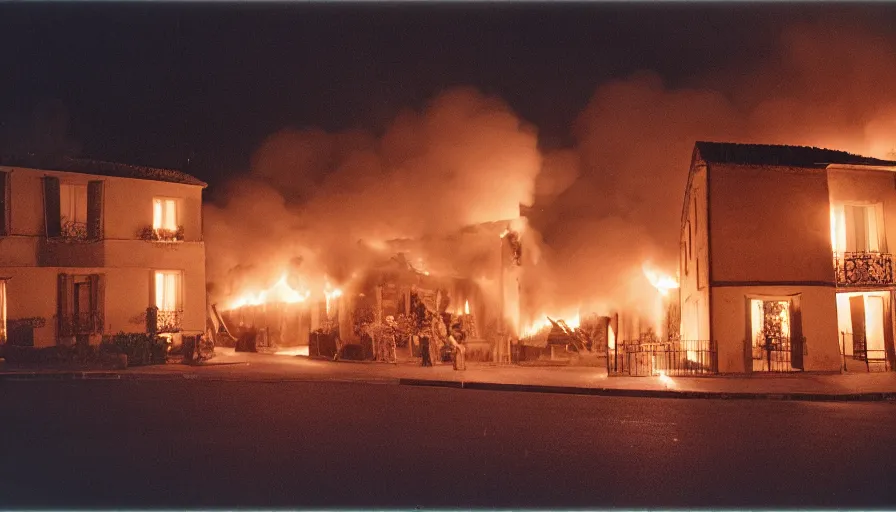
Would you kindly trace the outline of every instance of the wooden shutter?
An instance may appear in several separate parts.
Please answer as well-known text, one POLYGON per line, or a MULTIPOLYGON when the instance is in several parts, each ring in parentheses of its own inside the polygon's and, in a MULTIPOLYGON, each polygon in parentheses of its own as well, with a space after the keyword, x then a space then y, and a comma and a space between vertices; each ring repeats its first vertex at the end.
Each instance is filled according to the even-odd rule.
POLYGON ((45 224, 46 236, 51 238, 61 236, 60 196, 60 188, 59 179, 54 177, 44 177, 44 196, 45 224))
POLYGON ((94 332, 102 333, 104 329, 105 309, 105 274, 94 274, 90 276, 90 301, 91 317, 94 323, 93 328, 94 332))
POLYGON ((7 198, 8 196, 8 180, 9 172, 0 172, 0 236, 7 235, 8 233, 8 215, 7 210, 9 206, 7 198))
POLYGON ((91 240, 98 240, 103 238, 103 191, 104 181, 89 181, 88 186, 87 221, 88 237, 91 240))
POLYGON ((73 335, 73 318, 72 318, 74 306, 73 302, 74 298, 73 276, 68 274, 60 273, 58 277, 57 319, 58 328, 57 331, 58 336, 69 336, 73 335))
POLYGON ((791 301, 790 305, 791 311, 791 324, 790 328, 791 334, 791 364, 793 368, 802 370, 804 367, 803 355, 806 347, 803 337, 801 314, 801 301, 799 296, 795 296, 791 301))

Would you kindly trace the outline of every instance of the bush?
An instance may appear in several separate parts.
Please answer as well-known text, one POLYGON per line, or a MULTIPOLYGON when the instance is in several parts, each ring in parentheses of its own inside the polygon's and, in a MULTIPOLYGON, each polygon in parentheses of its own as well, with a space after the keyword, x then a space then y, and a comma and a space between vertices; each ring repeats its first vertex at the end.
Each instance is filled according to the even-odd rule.
POLYGON ((167 355, 168 343, 164 338, 146 333, 128 333, 120 332, 114 335, 105 337, 100 347, 103 352, 127 355, 129 366, 134 366, 154 364, 165 364, 167 355))

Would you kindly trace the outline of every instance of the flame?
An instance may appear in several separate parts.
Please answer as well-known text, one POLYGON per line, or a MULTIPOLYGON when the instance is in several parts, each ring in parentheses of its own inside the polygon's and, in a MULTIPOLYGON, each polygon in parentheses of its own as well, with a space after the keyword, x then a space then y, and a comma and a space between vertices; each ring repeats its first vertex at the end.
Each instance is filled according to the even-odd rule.
POLYGON ((310 290, 298 291, 289 286, 287 282, 287 275, 283 274, 279 280, 274 285, 267 289, 256 293, 249 292, 244 294, 236 299, 230 304, 229 309, 237 309, 244 306, 255 306, 265 304, 269 302, 294 303, 303 302, 308 299, 310 295, 310 290))
POLYGON ((469 301, 467 300, 465 300, 464 309, 464 314, 468 315, 470 314, 470 310, 469 301))
POLYGON ((331 284, 327 283, 324 292, 326 303, 326 312, 328 316, 331 314, 331 301, 336 299, 342 296, 343 294, 342 290, 338 288, 331 288, 331 284))
POLYGON ((679 288, 679 283, 677 279, 669 275, 660 272, 652 268, 648 264, 644 264, 642 267, 643 272, 653 287, 655 287, 663 296, 667 296, 670 290, 679 288))
POLYGON ((577 311, 574 315, 567 318, 557 315, 539 315, 535 321, 528 325, 521 328, 520 337, 523 338, 534 336, 552 327, 549 317, 556 321, 560 320, 564 320, 569 327, 573 329, 578 329, 581 325, 579 313, 577 311))

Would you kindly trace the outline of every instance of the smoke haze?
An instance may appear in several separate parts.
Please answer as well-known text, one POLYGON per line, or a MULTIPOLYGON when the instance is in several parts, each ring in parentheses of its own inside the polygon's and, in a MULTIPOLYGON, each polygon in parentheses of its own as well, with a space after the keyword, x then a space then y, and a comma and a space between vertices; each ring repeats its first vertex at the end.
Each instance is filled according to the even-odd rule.
MULTIPOLYGON (((209 273, 220 297, 236 291, 250 279, 270 285, 283 268, 302 269, 297 275, 324 273, 334 280, 345 279, 386 240, 444 234, 467 225, 516 217, 518 203, 533 205, 525 242, 529 268, 522 284, 527 309, 545 311, 574 306, 600 313, 622 308, 653 307, 655 294, 640 270, 646 261, 674 276, 677 261, 681 203, 694 141, 705 140, 821 146, 892 159, 896 140, 896 100, 888 85, 896 82, 896 55, 893 41, 859 26, 827 21, 791 27, 780 36, 779 50, 752 69, 715 70, 693 78, 690 88, 669 88, 660 75, 648 70, 599 86, 570 128, 575 146, 553 151, 539 150, 536 128, 519 119, 505 102, 468 88, 446 90, 420 112, 400 111, 382 136, 361 132, 327 133, 318 129, 286 129, 270 136, 255 153, 250 174, 230 185, 224 201, 206 207, 209 273)), ((439 248, 436 252, 455 268, 468 270, 487 248, 439 248)))

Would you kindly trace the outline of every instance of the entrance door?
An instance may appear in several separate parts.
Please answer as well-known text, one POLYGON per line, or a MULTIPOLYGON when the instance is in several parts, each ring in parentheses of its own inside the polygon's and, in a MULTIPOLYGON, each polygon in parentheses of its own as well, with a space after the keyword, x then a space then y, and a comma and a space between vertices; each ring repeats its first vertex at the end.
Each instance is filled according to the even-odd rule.
POLYGON ((804 370, 803 351, 803 341, 801 316, 800 297, 794 297, 790 303, 791 318, 790 327, 790 335, 791 363, 792 369, 804 370))
POLYGON ((883 297, 879 296, 866 296, 866 312, 865 337, 866 349, 871 359, 885 359, 884 322, 885 312, 883 297))
POLYGON ((853 347, 854 355, 858 356, 865 357, 866 340, 865 321, 865 298, 860 295, 858 296, 849 297, 850 314, 853 334, 853 347))

